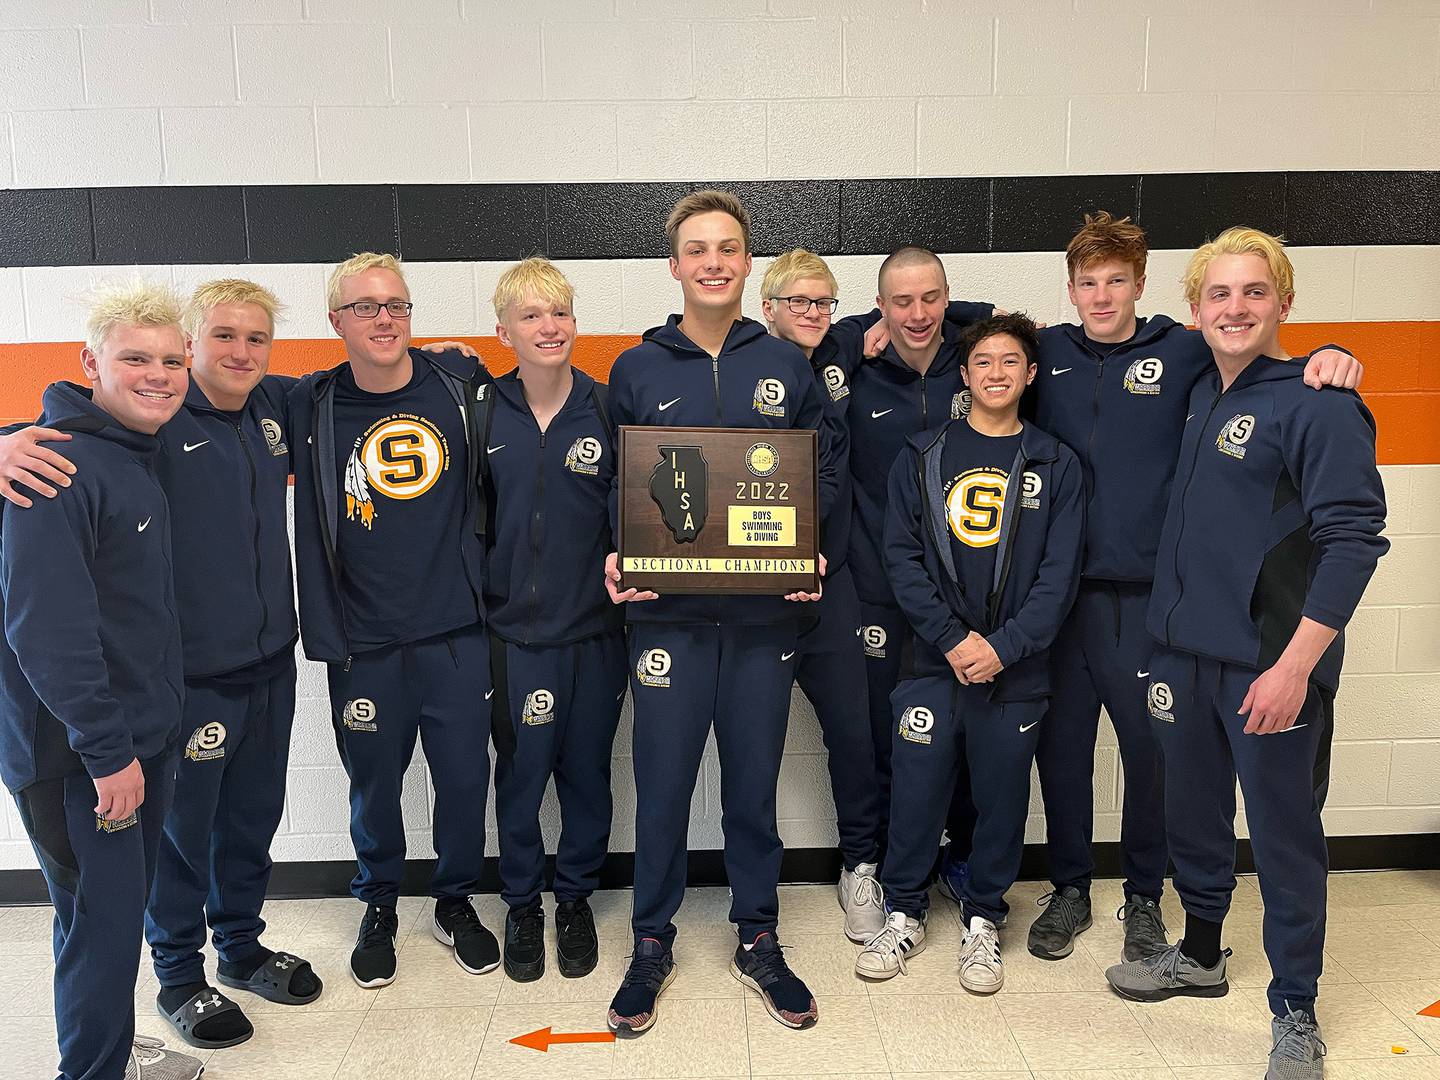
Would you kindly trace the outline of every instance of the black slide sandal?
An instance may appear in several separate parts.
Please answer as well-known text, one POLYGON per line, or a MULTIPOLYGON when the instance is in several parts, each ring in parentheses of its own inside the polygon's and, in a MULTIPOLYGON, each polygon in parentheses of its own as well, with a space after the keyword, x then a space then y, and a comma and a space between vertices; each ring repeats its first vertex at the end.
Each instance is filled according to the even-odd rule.
POLYGON ((250 979, 244 980, 222 974, 217 974, 217 981, 228 987, 247 991, 275 1003, 289 1005, 303 1005, 311 1003, 321 995, 324 987, 308 962, 288 952, 276 952, 258 968, 250 979), (310 971, 317 984, 317 989, 307 997, 291 993, 289 988, 294 975, 302 970, 310 971))
POLYGON ((157 1011, 168 1020, 183 1040, 191 1046, 202 1049, 219 1049, 234 1046, 249 1040, 254 1035, 253 1026, 240 1035, 224 1040, 203 1039, 195 1034, 195 1028, 206 1020, 231 1012, 244 1014, 239 1005, 208 987, 193 996, 172 1013, 168 1013, 157 1003, 157 1011))

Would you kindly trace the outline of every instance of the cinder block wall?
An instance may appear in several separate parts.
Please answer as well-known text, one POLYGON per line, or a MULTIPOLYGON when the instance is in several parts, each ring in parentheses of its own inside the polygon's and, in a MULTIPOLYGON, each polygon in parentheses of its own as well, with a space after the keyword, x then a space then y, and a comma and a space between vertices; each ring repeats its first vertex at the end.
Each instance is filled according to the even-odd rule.
MULTIPOLYGON (((1293 318, 1360 344, 1383 437, 1392 547, 1353 625, 1338 717, 1328 828, 1339 835, 1440 832, 1440 383, 1435 374, 1440 321, 1440 6, 1430 0, 1216 0, 1198 17, 1184 0, 536 0, 524 5, 478 0, 4 0, 0 15, 0 329, 0 416, 32 415, 40 385, 77 375, 82 293, 91 280, 136 271, 186 287, 217 274, 248 275, 275 287, 291 308, 276 366, 292 371, 332 360, 321 287, 331 264, 354 246, 399 246, 409 261, 418 335, 493 336, 488 297, 505 259, 549 249, 576 283, 586 365, 602 372, 609 356, 678 306, 678 291, 660 258, 660 208, 691 182, 1019 176, 1128 178, 1128 203, 1145 221, 1159 187, 1136 187, 1137 174, 1301 172, 1252 205, 1267 221, 1293 221, 1300 191, 1343 190, 1348 170, 1397 170, 1357 215, 1310 224, 1292 237, 1300 287, 1293 318), (515 198, 513 246, 445 242, 474 222, 439 223, 439 250, 489 251, 434 261, 406 225, 404 184, 562 184, 538 196, 487 188, 486 199, 515 198), (563 184, 625 181, 610 194, 638 212, 574 246, 558 235, 563 184), (213 185, 189 218, 125 189, 213 185), (281 184, 311 188, 323 211, 281 184), (306 248, 312 232, 340 248, 306 248)), ((771 235, 809 235, 797 222, 836 216, 835 266, 846 311, 870 306, 880 249, 855 238, 896 234, 943 249, 955 297, 993 300, 1053 322, 1069 317, 1057 244, 998 244, 999 229, 1026 209, 1002 205, 998 179, 978 217, 979 242, 949 243, 960 208, 907 202, 906 189, 804 184, 749 189, 771 235)), ((278 860, 347 859, 345 781, 334 752, 322 669, 303 663, 287 812, 273 851, 278 860)), ((781 785, 782 834, 791 847, 833 845, 833 813, 815 716, 797 694, 781 785)), ((1120 782, 1113 736, 1102 726, 1096 773, 1097 840, 1118 839, 1120 782)), ((1153 254, 1143 312, 1185 316, 1176 281, 1187 252, 1163 245, 1153 254)), ((720 846, 718 772, 709 755, 692 805, 691 847, 720 846)), ((615 849, 633 845, 628 712, 615 754, 615 849)), ((428 856, 429 793, 423 760, 410 770, 406 813, 415 857, 428 856)), ((10 801, 2 800, 0 869, 35 865, 10 801)), ((1028 839, 1044 835, 1037 797, 1028 839)))

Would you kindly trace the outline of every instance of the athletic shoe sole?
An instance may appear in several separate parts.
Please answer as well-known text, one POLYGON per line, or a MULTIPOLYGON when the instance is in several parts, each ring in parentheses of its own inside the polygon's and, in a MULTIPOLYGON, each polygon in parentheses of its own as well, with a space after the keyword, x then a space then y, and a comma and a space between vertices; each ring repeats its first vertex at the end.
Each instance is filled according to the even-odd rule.
POLYGON ((999 980, 993 983, 978 983, 967 981, 966 976, 962 973, 959 979, 961 986, 966 990, 975 994, 988 995, 995 993, 1003 987, 1004 977, 1002 969, 999 980))
MULTIPOLYGON (((874 981, 884 981, 894 977, 901 972, 898 964, 891 970, 880 972, 873 972, 861 969, 857 961, 854 971, 857 976, 874 981)), ((907 962, 913 957, 924 951, 926 946, 926 940, 922 939, 919 943, 904 954, 907 962)))
POLYGON ((632 1025, 617 1018, 612 1011, 607 1017, 607 1027, 619 1038, 630 1038, 639 1036, 652 1028, 658 1017, 658 1005, 660 997, 673 981, 678 970, 673 964, 671 969, 657 991, 654 1007, 645 1021, 637 1025, 632 1025))
POLYGON ((394 974, 380 977, 367 981, 361 979, 351 966, 350 971, 353 980, 359 987, 367 989, 375 989, 384 987, 393 983, 396 977, 394 974))
POLYGON ((455 949, 453 939, 450 934, 445 931, 436 918, 432 920, 432 933, 436 940, 450 948, 458 965, 468 973, 476 975, 484 974, 494 970, 500 966, 501 961, 498 957, 493 963, 481 968, 474 968, 466 964, 455 949))
POLYGON ((857 933, 852 931, 848 924, 845 928, 845 936, 853 943, 863 945, 867 944, 872 939, 884 928, 884 922, 882 918, 881 923, 874 929, 870 931, 857 933))
POLYGON ((1205 998, 1216 998, 1226 996, 1229 990, 1228 981, 1210 986, 1189 986, 1149 991, 1124 989, 1110 982, 1111 989, 1121 997, 1138 1002, 1158 1002, 1181 996, 1205 998))
POLYGON ((758 994, 768 1014, 779 1023, 792 1029, 805 1029, 814 1025, 818 1019, 818 1008, 817 1014, 799 1022, 791 1020, 783 1015, 775 1006, 769 995, 750 977, 742 971, 732 958, 730 970, 733 976, 744 985, 758 994))
POLYGON ((593 972, 598 963, 598 947, 577 959, 567 958, 557 952, 557 967, 563 978, 582 978, 593 972))
POLYGON ((1068 957, 1073 953, 1075 940, 1079 935, 1092 927, 1094 921, 1088 915, 1085 920, 1077 926, 1069 941, 1062 951, 1048 952, 1027 941, 1027 951, 1032 955, 1044 960, 1057 961, 1068 957))

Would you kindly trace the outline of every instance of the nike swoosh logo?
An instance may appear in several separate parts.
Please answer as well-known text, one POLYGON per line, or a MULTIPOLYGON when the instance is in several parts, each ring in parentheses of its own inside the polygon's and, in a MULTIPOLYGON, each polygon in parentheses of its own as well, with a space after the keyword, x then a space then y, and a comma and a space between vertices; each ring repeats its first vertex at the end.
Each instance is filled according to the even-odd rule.
POLYGON ((1137 671, 1137 678, 1147 678, 1151 673, 1147 671, 1137 671))
POLYGON ((1074 369, 1070 367, 1062 369, 1052 367, 1050 374, 1053 376, 1064 374, 1074 369))
POLYGON ((493 688, 484 695, 484 700, 489 700, 492 696, 494 692, 493 688))
POLYGON ((504 448, 509 444, 500 444, 499 446, 487 447, 487 454, 492 454, 504 448))
POLYGON ((1186 420, 1187 424, 1193 418, 1195 414, 1192 413, 1187 415, 1186 420))
POLYGON ((660 403, 658 407, 658 411, 664 411, 678 402, 682 397, 678 397, 667 402, 660 403))
POLYGON ((882 411, 872 411, 871 415, 872 419, 878 419, 894 411, 893 409, 887 409, 882 411))
POLYGON ((795 655, 795 653, 792 649, 792 651, 783 654, 780 661, 784 662, 787 661, 795 655))
POLYGON ((1018 728, 1020 733, 1024 733, 1038 725, 1039 720, 1028 725, 1022 725, 1018 728))
POLYGON ((203 446, 208 444, 211 440, 206 440, 193 444, 185 443, 183 446, 183 451, 188 453, 203 446))
POLYGON ((144 522, 137 524, 137 532, 144 532, 151 522, 152 518, 147 517, 144 522))

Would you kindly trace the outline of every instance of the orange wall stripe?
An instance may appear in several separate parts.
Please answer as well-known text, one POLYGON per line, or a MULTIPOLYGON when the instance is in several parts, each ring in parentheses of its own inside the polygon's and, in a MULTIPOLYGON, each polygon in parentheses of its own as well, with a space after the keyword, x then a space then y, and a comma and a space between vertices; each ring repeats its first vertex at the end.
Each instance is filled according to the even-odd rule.
MULTIPOLYGON (((1282 341, 1293 354, 1301 354, 1330 341, 1346 346, 1366 364, 1364 395, 1377 420, 1379 435, 1377 451, 1380 464, 1440 464, 1440 363, 1440 322, 1295 323, 1282 328, 1282 341)), ((0 345, 0 419, 33 419, 44 386, 57 379, 79 379, 79 342, 0 345)), ((343 360, 343 346, 338 339, 278 340, 272 353, 272 371, 295 375, 335 365, 343 360)), ((578 337, 572 361, 596 378, 605 379, 616 355, 639 341, 636 335, 594 335, 578 337)), ((497 374, 513 368, 513 355, 493 337, 466 338, 497 374)))

